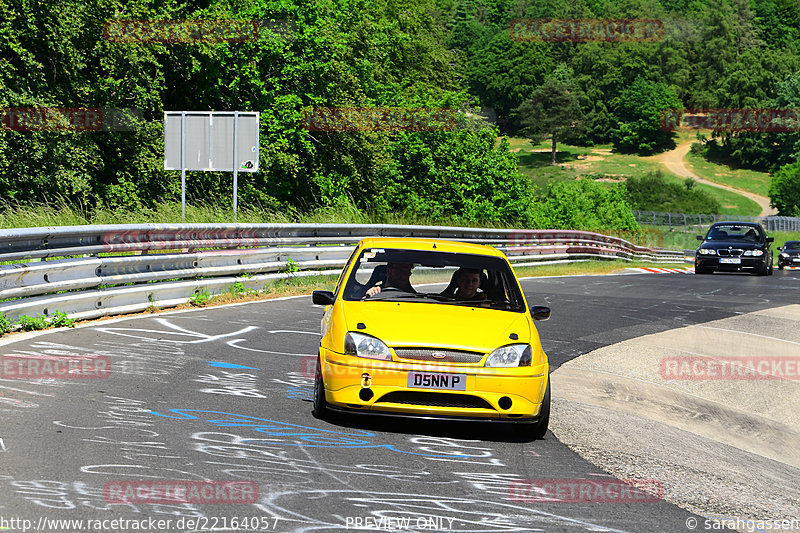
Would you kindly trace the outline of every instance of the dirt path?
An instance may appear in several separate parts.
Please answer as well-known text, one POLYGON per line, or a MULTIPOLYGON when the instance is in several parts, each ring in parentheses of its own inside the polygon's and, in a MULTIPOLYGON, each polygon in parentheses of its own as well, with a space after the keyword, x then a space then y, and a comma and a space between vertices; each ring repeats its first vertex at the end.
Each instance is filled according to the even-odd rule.
POLYGON ((746 197, 756 202, 761 208, 760 216, 774 215, 777 214, 777 210, 771 207, 769 198, 729 186, 704 179, 694 173, 685 166, 685 158, 689 152, 694 139, 678 145, 674 150, 657 155, 653 158, 661 162, 669 171, 679 176, 687 178, 693 178, 699 183, 724 189, 746 197))

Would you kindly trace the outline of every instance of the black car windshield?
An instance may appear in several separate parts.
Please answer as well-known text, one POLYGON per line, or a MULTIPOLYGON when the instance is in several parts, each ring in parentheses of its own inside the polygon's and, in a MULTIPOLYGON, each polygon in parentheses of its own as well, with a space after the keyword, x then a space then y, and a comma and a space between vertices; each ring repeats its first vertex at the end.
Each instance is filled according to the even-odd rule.
POLYGON ((343 299, 351 301, 363 300, 376 301, 410 301, 433 304, 475 306, 523 312, 525 308, 524 300, 515 277, 507 262, 503 258, 473 254, 382 248, 369 248, 362 251, 357 259, 343 292, 343 299))
POLYGON ((763 232, 760 227, 755 226, 735 225, 718 225, 711 228, 706 236, 706 240, 715 241, 739 241, 762 242, 764 239, 763 232))
POLYGON ((800 241, 791 241, 785 243, 784 248, 786 250, 790 250, 794 251, 796 250, 800 250, 800 241))

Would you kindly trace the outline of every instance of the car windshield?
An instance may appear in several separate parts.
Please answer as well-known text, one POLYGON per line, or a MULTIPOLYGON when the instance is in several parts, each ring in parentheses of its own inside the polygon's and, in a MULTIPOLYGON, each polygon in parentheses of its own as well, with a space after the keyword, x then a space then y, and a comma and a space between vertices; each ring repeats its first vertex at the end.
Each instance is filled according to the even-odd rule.
POLYGON ((367 248, 360 254, 346 284, 343 294, 345 300, 395 301, 399 300, 433 304, 477 306, 521 312, 526 308, 516 279, 507 262, 503 258, 473 254, 381 248, 367 248))
POLYGON ((734 241, 738 240, 743 241, 760 242, 764 240, 762 231, 757 227, 751 226, 727 225, 713 226, 706 235, 706 240, 719 241, 734 241))
POLYGON ((786 250, 800 250, 800 241, 796 241, 792 242, 786 242, 784 246, 785 251, 786 250))

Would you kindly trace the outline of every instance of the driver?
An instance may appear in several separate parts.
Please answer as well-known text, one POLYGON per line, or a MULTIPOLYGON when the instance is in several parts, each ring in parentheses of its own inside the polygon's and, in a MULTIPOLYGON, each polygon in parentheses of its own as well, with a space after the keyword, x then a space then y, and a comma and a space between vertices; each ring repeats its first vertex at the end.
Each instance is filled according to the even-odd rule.
MULTIPOLYGON (((411 293, 418 293, 410 284, 410 277, 413 268, 413 264, 407 263, 388 263, 386 271, 386 280, 382 287, 387 288, 394 288, 411 293)), ((366 297, 373 296, 381 292, 381 286, 375 285, 366 291, 366 297)))

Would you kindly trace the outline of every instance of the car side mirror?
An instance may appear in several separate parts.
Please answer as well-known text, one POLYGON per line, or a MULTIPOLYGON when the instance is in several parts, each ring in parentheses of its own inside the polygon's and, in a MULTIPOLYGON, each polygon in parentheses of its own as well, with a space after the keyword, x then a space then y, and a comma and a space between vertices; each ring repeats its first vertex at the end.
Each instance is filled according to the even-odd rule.
POLYGON ((703 241, 704 239, 702 235, 696 235, 696 239, 700 241, 703 241))
POLYGON ((315 290, 312 294, 312 300, 314 304, 319 305, 330 305, 334 303, 334 296, 331 291, 315 290))
POLYGON ((546 320, 550 318, 551 312, 551 308, 544 306, 533 306, 530 312, 534 320, 546 320))
POLYGON ((772 237, 766 237, 766 241, 767 243, 771 243, 774 242, 774 238, 772 237))

